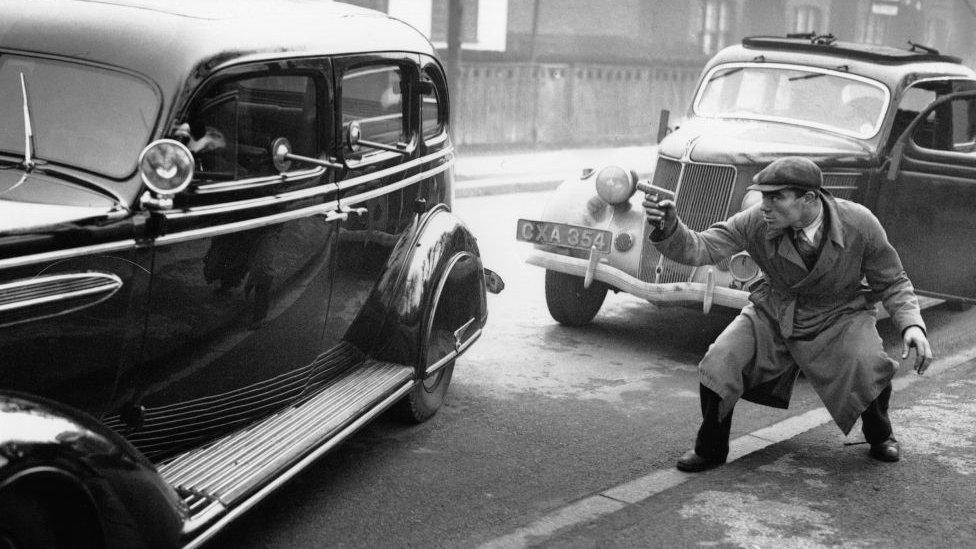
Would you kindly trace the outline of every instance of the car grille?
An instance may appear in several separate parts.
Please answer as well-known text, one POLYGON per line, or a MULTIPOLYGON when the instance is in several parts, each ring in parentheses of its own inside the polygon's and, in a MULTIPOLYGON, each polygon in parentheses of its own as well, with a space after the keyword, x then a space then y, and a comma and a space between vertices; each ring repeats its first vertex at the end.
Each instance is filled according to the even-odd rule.
MULTIPOLYGON (((736 171, 734 166, 688 162, 682 167, 682 162, 662 157, 658 159, 653 184, 676 192, 676 211, 683 222, 693 230, 700 231, 728 217, 731 198, 735 182, 736 171)), ((668 259, 660 260, 660 256, 652 246, 644 246, 638 277, 643 281, 665 283, 689 281, 694 271, 694 267, 683 265, 668 259), (656 277, 659 261, 661 266, 660 276, 656 277)), ((651 227, 645 223, 645 231, 650 231, 651 227)))
POLYGON ((850 200, 856 200, 861 176, 860 174, 844 173, 823 173, 824 183, 824 188, 830 192, 835 197, 850 200))

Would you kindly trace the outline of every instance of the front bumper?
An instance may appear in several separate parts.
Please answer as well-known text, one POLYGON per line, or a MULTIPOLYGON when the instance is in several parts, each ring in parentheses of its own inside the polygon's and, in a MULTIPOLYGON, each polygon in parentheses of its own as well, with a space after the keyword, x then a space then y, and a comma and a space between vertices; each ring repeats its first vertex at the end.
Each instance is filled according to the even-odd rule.
MULTIPOLYGON (((598 261, 576 258, 536 249, 525 259, 528 264, 584 278, 598 280, 616 288, 656 304, 679 304, 692 306, 700 304, 705 312, 709 311, 712 305, 741 309, 748 303, 749 292, 743 290, 724 287, 714 283, 716 276, 706 276, 707 282, 651 283, 645 282, 615 267, 598 261), (592 272, 588 272, 592 264, 592 272)), ((713 266, 705 269, 715 269, 713 266)))

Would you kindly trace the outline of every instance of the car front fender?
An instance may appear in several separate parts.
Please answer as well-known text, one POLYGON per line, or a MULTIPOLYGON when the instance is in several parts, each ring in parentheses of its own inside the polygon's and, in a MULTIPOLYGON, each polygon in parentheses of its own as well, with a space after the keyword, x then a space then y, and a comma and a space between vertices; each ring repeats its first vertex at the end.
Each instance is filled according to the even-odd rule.
MULTIPOLYGON (((595 186, 595 174, 600 170, 595 170, 591 175, 565 181, 548 197, 538 220, 606 230, 611 232, 613 241, 609 255, 600 253, 593 260, 613 267, 636 278, 639 274, 643 253, 651 254, 655 260, 659 255, 647 239, 647 229, 642 205, 643 193, 637 191, 625 202, 615 205, 608 204, 598 196, 595 186), (645 245, 651 248, 645 251, 645 245)), ((590 252, 537 244, 537 249, 579 258, 591 259, 590 252)))
POLYGON ((176 492, 157 474, 154 466, 124 439, 84 413, 43 398, 19 393, 3 392, 0 396, 0 495, 7 488, 56 477, 86 495, 99 519, 101 530, 109 547, 172 547, 177 546, 186 510, 176 492))

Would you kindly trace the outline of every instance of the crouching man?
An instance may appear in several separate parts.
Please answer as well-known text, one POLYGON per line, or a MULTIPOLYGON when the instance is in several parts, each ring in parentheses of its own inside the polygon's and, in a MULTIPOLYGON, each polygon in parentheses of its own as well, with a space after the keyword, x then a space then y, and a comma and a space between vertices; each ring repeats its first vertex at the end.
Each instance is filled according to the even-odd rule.
POLYGON ((668 258, 689 265, 710 265, 745 249, 764 271, 765 279, 751 292, 749 303, 713 343, 699 365, 702 421, 694 447, 676 462, 679 470, 697 472, 723 464, 728 456, 732 409, 739 398, 770 406, 787 408, 797 374, 802 371, 845 436, 860 416, 871 456, 882 461, 897 461, 901 455, 887 414, 893 376, 899 364, 886 355, 876 327, 875 305, 879 299, 903 335, 902 359, 907 358, 910 348, 916 349, 915 371, 922 375, 932 357, 916 295, 898 256, 876 217, 862 205, 834 197, 822 188, 822 172, 813 161, 799 156, 777 159, 755 176, 749 189, 761 192, 763 202, 701 232, 690 231, 677 217, 673 202, 650 195, 643 202, 647 221, 656 227, 651 234, 652 243, 668 258))

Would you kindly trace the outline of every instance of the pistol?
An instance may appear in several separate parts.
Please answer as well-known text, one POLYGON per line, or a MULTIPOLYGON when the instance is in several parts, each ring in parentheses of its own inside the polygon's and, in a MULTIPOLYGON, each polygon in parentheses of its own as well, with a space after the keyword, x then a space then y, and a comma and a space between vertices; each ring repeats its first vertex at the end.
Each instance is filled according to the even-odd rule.
MULTIPOLYGON (((639 180, 636 185, 638 189, 642 191, 649 196, 654 195, 657 202, 660 202, 664 200, 671 200, 673 204, 677 194, 667 189, 654 185, 647 181, 643 181, 639 180)), ((661 229, 661 222, 651 222, 648 220, 651 225, 661 229)))
POLYGON ((639 180, 636 184, 638 189, 649 195, 652 194, 656 195, 658 202, 665 200, 669 200, 674 201, 676 197, 676 193, 667 189, 655 185, 646 180, 639 180))

